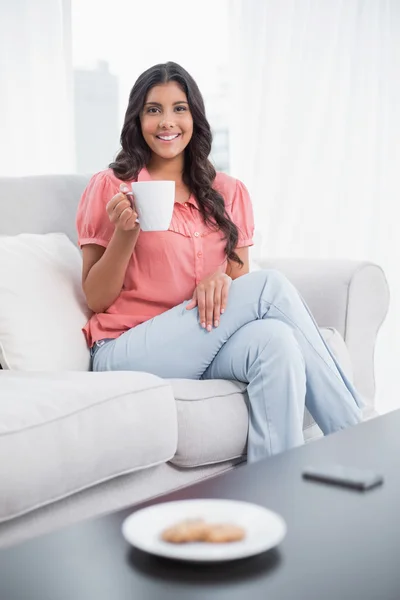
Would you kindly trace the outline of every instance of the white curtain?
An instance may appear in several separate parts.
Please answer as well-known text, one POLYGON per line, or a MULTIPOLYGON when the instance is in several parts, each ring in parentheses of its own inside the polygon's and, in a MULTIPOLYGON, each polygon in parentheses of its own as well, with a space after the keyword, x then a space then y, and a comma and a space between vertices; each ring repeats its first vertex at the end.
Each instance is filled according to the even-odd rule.
POLYGON ((14 176, 70 172, 74 170, 74 154, 70 27, 71 16, 70 0, 14 0, 0 3, 0 128, 1 135, 0 152, 0 176, 14 176))
POLYGON ((231 172, 247 184, 253 196, 258 231, 262 234, 260 252, 270 256, 368 259, 378 263, 385 269, 391 290, 391 309, 379 338, 376 356, 378 393, 377 404, 382 411, 400 405, 400 391, 398 371, 400 332, 400 253, 398 208, 400 193, 400 2, 393 0, 232 0, 230 5, 231 63, 231 172))

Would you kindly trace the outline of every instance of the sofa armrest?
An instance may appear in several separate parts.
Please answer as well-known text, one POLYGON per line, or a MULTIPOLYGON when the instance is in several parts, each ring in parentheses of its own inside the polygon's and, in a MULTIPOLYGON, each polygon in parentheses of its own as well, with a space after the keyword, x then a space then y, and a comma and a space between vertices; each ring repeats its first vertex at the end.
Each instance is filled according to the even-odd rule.
POLYGON ((355 385, 368 404, 372 409, 374 402, 375 389, 374 366, 374 350, 378 331, 386 316, 389 304, 389 293, 387 281, 384 272, 378 265, 368 262, 345 260, 301 259, 258 259, 257 264, 262 268, 274 268, 283 273, 296 287, 306 302, 320 327, 332 327, 339 331, 345 341, 351 357, 355 385))

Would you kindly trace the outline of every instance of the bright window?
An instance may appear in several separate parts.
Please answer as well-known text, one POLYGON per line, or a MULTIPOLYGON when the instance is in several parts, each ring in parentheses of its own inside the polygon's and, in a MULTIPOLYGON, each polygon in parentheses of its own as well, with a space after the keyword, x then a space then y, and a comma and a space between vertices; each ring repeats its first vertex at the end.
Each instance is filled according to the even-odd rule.
POLYGON ((211 158, 218 170, 229 171, 228 132, 228 32, 228 0, 204 0, 200 3, 168 3, 163 0, 153 0, 147 3, 118 0, 105 4, 92 0, 72 0, 72 37, 76 160, 77 172, 90 173, 106 168, 119 149, 119 137, 130 90, 138 76, 145 70, 155 64, 172 60, 182 65, 194 78, 198 84, 205 100, 207 115, 213 131, 214 140, 211 158))

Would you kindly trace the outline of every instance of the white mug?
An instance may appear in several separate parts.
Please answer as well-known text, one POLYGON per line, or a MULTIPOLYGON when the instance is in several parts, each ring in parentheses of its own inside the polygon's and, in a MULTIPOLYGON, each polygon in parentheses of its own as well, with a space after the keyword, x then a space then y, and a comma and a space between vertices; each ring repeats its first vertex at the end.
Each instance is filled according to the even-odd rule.
POLYGON ((175 196, 175 181, 168 181, 155 180, 149 181, 133 182, 131 185, 134 198, 134 206, 138 215, 138 220, 142 231, 163 231, 168 230, 171 222, 173 212, 175 196))

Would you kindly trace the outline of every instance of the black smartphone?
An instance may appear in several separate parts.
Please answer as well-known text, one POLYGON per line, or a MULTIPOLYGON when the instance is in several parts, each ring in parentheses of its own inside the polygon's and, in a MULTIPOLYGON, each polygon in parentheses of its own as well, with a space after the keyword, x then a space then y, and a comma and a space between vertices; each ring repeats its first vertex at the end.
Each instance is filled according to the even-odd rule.
POLYGON ((383 477, 373 471, 339 465, 328 465, 319 467, 308 467, 303 470, 303 478, 350 488, 361 490, 367 490, 375 487, 383 483, 383 477))

